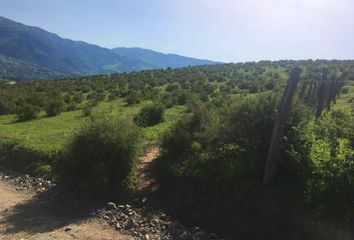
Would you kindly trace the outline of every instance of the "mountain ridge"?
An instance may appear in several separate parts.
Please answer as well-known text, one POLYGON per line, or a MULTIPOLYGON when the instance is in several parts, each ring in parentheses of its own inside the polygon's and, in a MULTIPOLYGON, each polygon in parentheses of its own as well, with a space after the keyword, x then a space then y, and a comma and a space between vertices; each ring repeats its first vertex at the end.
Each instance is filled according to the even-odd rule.
MULTIPOLYGON (((212 64, 218 64, 218 62, 187 57, 174 54, 167 54, 147 49, 139 48, 126 48, 120 47, 112 49, 102 47, 98 45, 87 43, 83 41, 75 41, 68 39, 62 38, 58 35, 47 31, 41 28, 22 24, 0 16, 0 56, 0 76, 4 79, 9 78, 8 71, 10 71, 8 62, 10 58, 16 63, 18 68, 31 69, 36 69, 39 73, 42 69, 46 69, 47 73, 37 77, 41 80, 45 75, 49 79, 58 77, 58 75, 67 76, 83 75, 102 74, 137 71, 151 69, 157 69, 170 67, 175 68, 190 66, 212 64), (7 58, 7 64, 4 64, 4 58, 7 58)), ((33 72, 29 72, 28 76, 22 72, 22 75, 17 75, 12 72, 10 78, 15 79, 32 80, 37 78, 33 72)))

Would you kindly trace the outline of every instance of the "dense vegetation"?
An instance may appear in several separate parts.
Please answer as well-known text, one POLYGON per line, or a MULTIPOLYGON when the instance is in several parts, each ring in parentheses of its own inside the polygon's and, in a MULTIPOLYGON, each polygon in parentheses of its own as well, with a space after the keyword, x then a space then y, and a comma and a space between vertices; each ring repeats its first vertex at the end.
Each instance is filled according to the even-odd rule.
POLYGON ((187 207, 200 214, 193 215, 189 211, 186 217, 206 224, 222 222, 221 228, 235 229, 238 234, 245 232, 250 233, 250 229, 255 223, 263 224, 252 231, 253 238, 274 239, 283 239, 290 235, 310 239, 317 236, 313 229, 320 231, 327 222, 343 231, 326 236, 330 238, 349 238, 348 226, 354 219, 353 201, 354 197, 354 61, 315 61, 307 60, 229 64, 136 72, 129 74, 100 75, 66 80, 7 83, 0 84, 0 130, 5 137, 0 144, 1 164, 19 169, 22 164, 27 168, 23 170, 72 180, 82 186, 86 184, 95 188, 110 189, 113 182, 124 188, 134 185, 135 163, 140 148, 153 144, 161 145, 161 155, 156 164, 156 173, 161 186, 161 192, 171 197, 169 203, 181 215, 187 207), (302 71, 281 141, 280 162, 276 182, 266 189, 261 185, 274 124, 279 112, 279 105, 290 71, 298 66, 302 71), (275 213, 296 208, 310 209, 311 231, 299 229, 299 220, 290 221, 286 211, 284 215, 275 213), (29 149, 38 155, 38 159, 30 163, 18 163, 20 149, 29 149), (264 200, 266 205, 275 202, 290 203, 287 208, 280 204, 273 204, 274 212, 270 213, 261 207, 264 200), (63 141, 57 148, 47 148, 48 143, 55 143, 63 141), (139 144, 140 130, 143 134, 143 143, 139 144), (274 228, 285 226, 280 233, 274 228), (104 115, 108 118, 96 118, 104 115))
POLYGON ((123 190, 128 190, 133 187, 133 181, 141 136, 138 127, 127 121, 107 118, 109 116, 94 116, 88 123, 84 125, 74 137, 68 148, 62 157, 58 158, 56 165, 56 171, 61 180, 67 182, 76 182, 83 189, 87 191, 102 192, 119 192, 123 190))

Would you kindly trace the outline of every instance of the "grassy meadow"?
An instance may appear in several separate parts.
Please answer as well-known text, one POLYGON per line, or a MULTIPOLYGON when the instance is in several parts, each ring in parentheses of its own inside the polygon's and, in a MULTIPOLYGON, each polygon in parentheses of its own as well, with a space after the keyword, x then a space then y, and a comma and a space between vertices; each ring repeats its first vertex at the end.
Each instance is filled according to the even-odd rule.
MULTIPOLYGON (((65 145, 69 142, 73 135, 90 117, 85 117, 80 109, 74 111, 64 112, 57 116, 51 117, 47 117, 43 112, 35 119, 24 122, 18 122, 15 115, 4 115, 0 116, 0 134, 3 136, 15 139, 21 141, 28 147, 32 149, 47 152, 56 152, 62 150, 65 145)), ((149 105, 152 101, 144 101, 138 104, 131 105, 127 106, 123 99, 118 99, 108 102, 101 102, 93 108, 93 115, 109 115, 110 118, 123 118, 131 122, 133 118, 143 106, 149 105)), ((178 119, 182 116, 186 109, 184 106, 175 106, 166 110, 164 116, 165 121, 159 124, 149 127, 143 129, 146 143, 153 144, 157 143, 164 131, 174 123, 178 119)))

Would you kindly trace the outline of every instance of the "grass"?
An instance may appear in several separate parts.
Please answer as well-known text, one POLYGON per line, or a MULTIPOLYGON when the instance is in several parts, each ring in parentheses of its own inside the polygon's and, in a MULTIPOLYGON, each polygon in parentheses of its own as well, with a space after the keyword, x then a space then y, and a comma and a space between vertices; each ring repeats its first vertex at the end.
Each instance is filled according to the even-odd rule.
MULTIPOLYGON (((61 113, 59 116, 51 117, 46 117, 42 112, 39 117, 40 118, 31 121, 23 122, 17 122, 15 115, 6 115, 0 116, 0 135, 14 139, 20 140, 28 148, 45 152, 56 152, 62 150, 82 124, 90 118, 84 117, 81 110, 77 110, 75 111, 61 113)), ((149 101, 144 101, 138 104, 127 106, 123 99, 120 99, 109 102, 102 102, 93 109, 93 114, 108 114, 110 117, 125 118, 129 121, 134 117, 143 106, 152 103, 149 101)), ((143 129, 145 134, 147 143, 153 143, 158 142, 161 136, 185 110, 185 107, 181 106, 176 106, 165 111, 165 120, 163 123, 147 128, 143 129)))
POLYGON ((338 99, 337 99, 335 104, 333 105, 333 109, 342 110, 354 111, 354 82, 352 81, 348 83, 343 87, 349 89, 348 93, 342 93, 338 99))

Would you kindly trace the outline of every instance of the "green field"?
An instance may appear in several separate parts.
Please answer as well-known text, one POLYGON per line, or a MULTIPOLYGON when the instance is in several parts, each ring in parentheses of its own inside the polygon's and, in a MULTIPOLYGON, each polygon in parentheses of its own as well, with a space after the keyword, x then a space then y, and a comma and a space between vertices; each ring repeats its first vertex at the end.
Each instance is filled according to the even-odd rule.
MULTIPOLYGON (((59 151, 69 142, 73 135, 90 117, 84 117, 81 110, 75 110, 77 111, 63 112, 59 116, 51 117, 46 117, 44 113, 41 113, 37 119, 25 122, 17 122, 15 115, 4 115, 0 116, 0 135, 19 140, 31 149, 48 152, 54 152, 59 151)), ((151 101, 144 101, 138 104, 131 105, 127 106, 123 99, 120 99, 109 102, 100 102, 97 106, 93 108, 93 114, 101 115, 103 114, 113 118, 125 118, 131 121, 141 108, 151 103, 151 101)), ((178 119, 185 110, 185 106, 175 106, 165 111, 165 120, 164 122, 151 127, 144 128, 143 130, 145 138, 145 142, 152 143, 157 143, 162 133, 178 119)))

